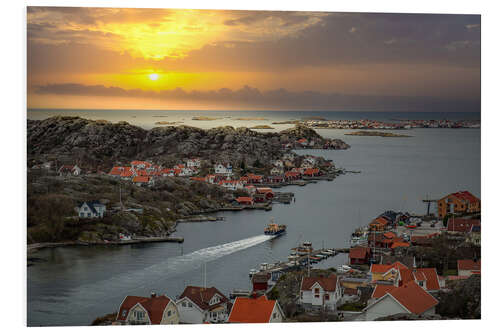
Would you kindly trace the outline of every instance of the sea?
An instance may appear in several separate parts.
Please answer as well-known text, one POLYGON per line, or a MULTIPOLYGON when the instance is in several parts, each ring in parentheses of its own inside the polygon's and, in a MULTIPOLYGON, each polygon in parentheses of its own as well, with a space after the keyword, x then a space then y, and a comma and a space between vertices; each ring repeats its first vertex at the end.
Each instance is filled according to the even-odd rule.
MULTIPOLYGON (((117 311, 123 298, 128 295, 147 296, 152 292, 176 298, 187 285, 214 286, 227 295, 234 289, 250 289, 249 270, 262 264, 286 260, 292 248, 305 241, 311 241, 316 248, 325 247, 334 248, 347 247, 350 235, 355 228, 365 225, 384 211, 391 210, 423 214, 427 207, 421 200, 439 198, 451 192, 466 190, 481 198, 481 129, 412 129, 403 131, 409 138, 346 136, 349 130, 319 129, 319 134, 325 137, 342 139, 352 146, 347 150, 297 150, 298 154, 311 154, 331 159, 336 166, 361 173, 350 173, 340 176, 331 182, 320 182, 302 187, 286 187, 281 190, 294 192, 295 200, 289 204, 275 204, 271 211, 224 212, 217 214, 226 218, 222 221, 179 224, 174 235, 184 237, 184 244, 160 243, 118 246, 68 247, 41 250, 35 255, 41 260, 27 268, 27 322, 29 326, 49 326, 88 325, 97 317, 117 311), (263 230, 272 217, 279 224, 287 224, 287 234, 274 240, 264 235, 263 230)), ((182 121, 182 125, 200 127, 270 125, 276 132, 294 125, 272 125, 276 121, 295 120, 313 116, 328 119, 367 119, 391 121, 405 119, 480 120, 480 113, 445 113, 361 112, 217 111, 87 110, 34 110, 28 110, 27 119, 42 119, 56 115, 70 115, 93 119, 103 119, 113 122, 124 121, 148 129, 156 126, 157 121, 182 121), (216 118, 216 120, 192 120, 200 116, 216 118), (237 118, 262 118, 258 120, 237 120, 237 118)), ((347 255, 338 255, 320 263, 316 267, 336 267, 347 262, 347 255)))

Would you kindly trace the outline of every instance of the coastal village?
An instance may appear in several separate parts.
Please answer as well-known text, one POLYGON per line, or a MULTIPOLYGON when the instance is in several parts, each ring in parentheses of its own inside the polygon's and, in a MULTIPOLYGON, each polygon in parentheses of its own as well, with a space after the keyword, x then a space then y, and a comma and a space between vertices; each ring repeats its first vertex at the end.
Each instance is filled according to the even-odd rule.
POLYGON ((464 293, 462 289, 479 284, 481 274, 480 241, 480 200, 468 191, 459 191, 428 202, 436 205, 438 215, 430 213, 416 217, 404 212, 386 211, 375 218, 367 225, 354 231, 350 240, 351 248, 333 249, 324 248, 314 249, 310 242, 305 242, 292 250, 287 260, 273 264, 263 264, 258 269, 250 269, 250 290, 235 290, 227 296, 214 286, 187 286, 180 296, 171 299, 168 295, 128 296, 117 306, 117 313, 96 320, 95 324, 132 325, 141 324, 175 324, 228 323, 263 323, 305 321, 350 321, 420 319, 443 319, 440 302, 447 301, 447 295, 464 293), (328 269, 315 269, 312 265, 342 253, 347 254, 347 263, 328 269), (454 250, 455 254, 439 254, 439 258, 433 258, 432 252, 439 244, 454 250))
MULTIPOLYGON (((320 246, 307 241, 291 249, 288 257, 274 263, 263 263, 258 267, 249 267, 248 290, 234 289, 230 286, 188 285, 179 296, 173 297, 165 287, 164 294, 127 295, 110 314, 94 320, 93 325, 118 325, 299 322, 308 321, 352 321, 414 319, 473 318, 480 316, 480 294, 481 254, 481 200, 468 191, 460 191, 435 199, 422 200, 427 207, 426 214, 419 215, 388 210, 373 218, 366 226, 354 230, 349 240, 350 247, 320 246), (458 299, 465 304, 479 304, 463 313, 450 311, 449 303, 458 299), (338 256, 345 259, 343 264, 325 269, 314 268, 316 264, 338 256), (219 291, 232 290, 229 294, 219 291)), ((354 172, 336 168, 332 161, 308 154, 300 155, 292 151, 299 149, 346 149, 347 145, 339 145, 338 141, 299 137, 291 141, 281 141, 276 159, 248 162, 219 158, 213 159, 198 155, 183 157, 178 156, 166 162, 156 158, 120 160, 108 168, 86 168, 79 163, 33 162, 29 171, 36 181, 48 175, 64 184, 66 193, 75 193, 67 185, 85 186, 88 181, 109 182, 111 189, 119 194, 117 201, 102 200, 90 190, 86 199, 73 206, 72 226, 91 225, 96 221, 123 217, 124 212, 137 218, 152 208, 145 205, 130 206, 122 201, 122 188, 127 188, 127 195, 134 197, 134 191, 153 191, 169 180, 179 180, 189 185, 201 184, 220 191, 217 195, 224 198, 224 204, 213 209, 204 209, 205 216, 176 208, 182 218, 175 223, 190 221, 212 221, 206 217, 211 213, 228 210, 259 209, 271 210, 274 203, 285 204, 295 201, 293 193, 278 191, 285 186, 304 186, 311 182, 330 181, 340 174, 354 172)), ((105 244, 118 245, 157 241, 184 241, 169 237, 175 226, 160 236, 145 236, 122 232, 113 225, 106 227, 107 232, 102 238, 69 243, 84 245, 105 244)), ((28 243, 28 251, 62 244, 28 243)), ((287 236, 285 232, 279 234, 271 233, 269 237, 287 236)), ((42 183, 38 191, 51 190, 42 183)), ((279 229, 272 223, 266 230, 279 229)), ((211 194, 202 193, 205 199, 211 198, 211 194)))

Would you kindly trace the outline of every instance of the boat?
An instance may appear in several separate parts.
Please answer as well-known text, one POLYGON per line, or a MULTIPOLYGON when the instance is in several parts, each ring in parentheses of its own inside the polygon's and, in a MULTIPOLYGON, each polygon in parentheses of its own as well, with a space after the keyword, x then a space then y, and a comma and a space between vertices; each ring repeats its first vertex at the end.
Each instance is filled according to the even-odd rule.
POLYGON ((257 269, 250 269, 249 274, 250 278, 251 277, 255 274, 259 272, 257 269))
POLYGON ((338 267, 337 268, 337 272, 344 273, 349 272, 352 268, 350 266, 346 265, 342 265, 338 267))
POLYGON ((275 223, 271 223, 264 229, 264 233, 265 235, 280 236, 286 232, 286 225, 279 225, 275 223))

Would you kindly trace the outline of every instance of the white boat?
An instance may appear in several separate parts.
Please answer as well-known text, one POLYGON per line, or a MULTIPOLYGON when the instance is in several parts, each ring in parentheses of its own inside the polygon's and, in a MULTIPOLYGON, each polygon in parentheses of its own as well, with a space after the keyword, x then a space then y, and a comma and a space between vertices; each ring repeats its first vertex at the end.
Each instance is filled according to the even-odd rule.
POLYGON ((346 265, 342 265, 337 267, 337 272, 344 273, 349 272, 352 268, 350 266, 346 265))
POLYGON ((249 274, 250 278, 251 277, 255 274, 259 272, 257 269, 250 269, 249 274))

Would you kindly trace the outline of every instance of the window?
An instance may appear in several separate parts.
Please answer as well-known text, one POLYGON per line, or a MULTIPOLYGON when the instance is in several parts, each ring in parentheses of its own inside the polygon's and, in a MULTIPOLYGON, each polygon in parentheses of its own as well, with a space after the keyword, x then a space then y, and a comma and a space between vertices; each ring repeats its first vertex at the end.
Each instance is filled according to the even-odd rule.
POLYGON ((274 320, 277 316, 277 314, 275 313, 273 313, 273 318, 274 320))
POLYGON ((192 303, 188 303, 188 307, 192 308, 193 307, 192 303))
POLYGON ((315 288, 315 293, 319 293, 319 288, 315 288))
POLYGON ((171 315, 171 311, 168 311, 167 314, 168 317, 172 316, 171 315))
POLYGON ((136 311, 135 313, 135 317, 139 320, 145 319, 144 318, 144 313, 141 311, 136 311))
POLYGON ((419 284, 422 288, 423 286, 423 281, 419 281, 419 284))
POLYGON ((122 311, 122 317, 125 317, 127 313, 127 310, 126 309, 122 311))
POLYGON ((90 217, 91 217, 91 213, 87 213, 87 216, 90 217))
POLYGON ((325 300, 329 300, 330 298, 330 297, 329 293, 326 293, 325 296, 325 300))
POLYGON ((303 298, 303 292, 301 290, 300 297, 303 298))
POLYGON ((85 214, 82 212, 80 213, 80 217, 84 217, 85 214))
POLYGON ((186 302, 182 302, 182 307, 186 307, 186 302))
POLYGON ((314 296, 315 298, 319 298, 319 294, 315 294, 314 296))

